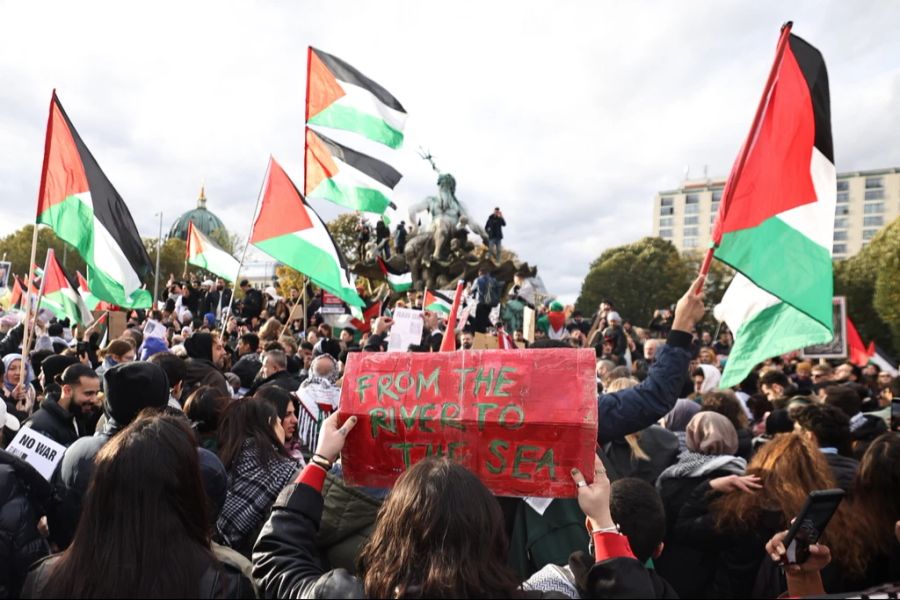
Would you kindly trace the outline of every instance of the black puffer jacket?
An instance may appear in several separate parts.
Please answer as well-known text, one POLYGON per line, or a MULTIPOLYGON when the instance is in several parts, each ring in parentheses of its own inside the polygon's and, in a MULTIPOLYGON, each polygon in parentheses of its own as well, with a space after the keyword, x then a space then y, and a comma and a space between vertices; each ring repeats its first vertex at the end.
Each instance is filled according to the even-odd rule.
POLYGON ((32 429, 65 446, 69 446, 79 438, 79 432, 76 427, 75 420, 71 413, 58 404, 59 395, 52 390, 43 401, 39 410, 35 411, 27 423, 32 429))
POLYGON ((0 449, 0 598, 13 598, 18 597, 29 566, 49 553, 49 546, 37 531, 37 523, 50 496, 50 484, 29 465, 17 457, 0 449))

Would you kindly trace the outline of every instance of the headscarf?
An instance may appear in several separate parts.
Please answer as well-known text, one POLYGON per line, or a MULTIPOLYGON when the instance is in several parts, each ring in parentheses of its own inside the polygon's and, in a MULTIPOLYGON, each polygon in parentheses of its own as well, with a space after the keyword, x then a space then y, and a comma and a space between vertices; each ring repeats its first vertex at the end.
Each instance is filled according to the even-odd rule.
POLYGON ((301 388, 324 383, 333 386, 339 377, 340 373, 337 367, 337 361, 329 354, 322 354, 312 360, 307 377, 301 384, 301 388), (320 360, 330 360, 332 364, 332 369, 326 375, 319 375, 316 367, 320 360))
POLYGON ((704 376, 704 380, 701 386, 700 393, 705 393, 717 389, 721 378, 721 373, 715 366, 706 364, 699 364, 700 368, 703 370, 704 376))
MULTIPOLYGON (((22 354, 12 353, 4 356, 2 360, 4 367, 3 385, 9 390, 12 390, 19 382, 17 381, 10 384, 7 379, 8 374, 11 364, 17 360, 23 360, 22 354)), ((34 374, 31 365, 25 362, 26 373, 25 376, 25 384, 28 385, 34 380, 34 374)))
POLYGON ((687 399, 678 399, 673 408, 664 418, 664 427, 670 431, 677 432, 683 432, 693 417, 700 411, 701 407, 694 401, 687 399))
POLYGON ((692 452, 708 455, 734 455, 738 449, 738 439, 736 430, 730 421, 721 414, 709 411, 704 411, 695 415, 688 424, 686 431, 686 439, 687 449, 692 452))

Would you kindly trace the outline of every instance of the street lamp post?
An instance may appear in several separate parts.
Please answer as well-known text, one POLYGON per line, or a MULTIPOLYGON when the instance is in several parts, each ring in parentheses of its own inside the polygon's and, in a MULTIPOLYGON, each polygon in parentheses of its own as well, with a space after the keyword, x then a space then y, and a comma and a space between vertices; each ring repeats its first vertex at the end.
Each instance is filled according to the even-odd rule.
POLYGON ((159 297, 158 293, 159 283, 160 258, 161 242, 162 232, 163 214, 162 210, 158 213, 159 219, 159 232, 157 240, 155 273, 154 282, 154 286, 153 307, 156 308, 156 303, 159 297))

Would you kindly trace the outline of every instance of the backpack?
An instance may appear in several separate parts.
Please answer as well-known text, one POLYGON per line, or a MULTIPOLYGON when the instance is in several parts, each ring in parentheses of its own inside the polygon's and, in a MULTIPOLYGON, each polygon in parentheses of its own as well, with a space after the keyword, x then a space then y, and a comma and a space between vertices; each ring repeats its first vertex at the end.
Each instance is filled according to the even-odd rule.
POLYGON ((481 298, 479 303, 490 306, 495 306, 500 303, 500 296, 502 287, 502 283, 491 277, 487 277, 483 279, 479 288, 481 298))

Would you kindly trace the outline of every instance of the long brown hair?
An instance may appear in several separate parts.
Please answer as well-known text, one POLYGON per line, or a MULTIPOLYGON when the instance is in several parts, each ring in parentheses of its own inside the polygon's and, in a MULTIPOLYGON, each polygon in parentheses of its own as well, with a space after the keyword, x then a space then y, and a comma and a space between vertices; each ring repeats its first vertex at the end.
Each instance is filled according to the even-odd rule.
POLYGON ((87 492, 80 520, 72 544, 54 564, 45 589, 38 594, 52 598, 108 598, 197 597, 199 581, 207 567, 215 562, 210 550, 206 498, 200 479, 197 453, 192 434, 184 419, 145 410, 135 421, 108 442, 97 454, 95 472, 87 492))
MULTIPOLYGON (((831 468, 820 451, 801 435, 790 433, 779 435, 761 447, 748 466, 746 474, 759 476, 762 489, 754 493, 734 491, 725 494, 712 502, 711 508, 715 515, 716 525, 719 529, 735 532, 753 531, 761 523, 764 512, 780 512, 782 528, 786 528, 800 512, 810 491, 837 488, 831 468)), ((850 525, 851 517, 846 505, 842 503, 822 537, 822 543, 841 550, 835 553, 835 561, 852 574, 861 574, 865 568, 864 556, 866 543, 858 528, 850 525)))
POLYGON ((869 544, 869 557, 878 553, 888 553, 895 542, 894 525, 900 518, 900 433, 892 432, 885 432, 870 444, 861 460, 855 483, 850 505, 851 512, 863 520, 863 525, 869 544))
POLYGON ((451 598, 473 597, 494 598, 516 596, 521 581, 507 565, 508 540, 503 526, 504 520, 498 502, 476 476, 460 465, 445 458, 432 457, 420 461, 401 476, 379 512, 374 533, 361 552, 358 568, 368 598, 393 598, 414 597, 451 598))

